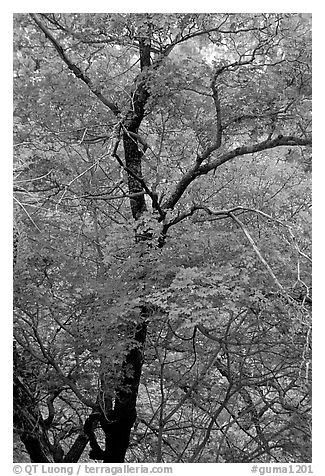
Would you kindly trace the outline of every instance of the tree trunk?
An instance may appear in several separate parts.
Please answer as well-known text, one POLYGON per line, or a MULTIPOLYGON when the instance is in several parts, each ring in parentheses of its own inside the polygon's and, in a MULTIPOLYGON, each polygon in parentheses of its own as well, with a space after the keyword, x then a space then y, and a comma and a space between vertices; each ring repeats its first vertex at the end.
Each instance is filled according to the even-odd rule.
POLYGON ((136 403, 143 362, 143 347, 146 339, 147 323, 144 322, 137 325, 135 331, 133 348, 129 351, 124 360, 122 369, 123 373, 121 381, 116 391, 114 409, 109 414, 102 417, 101 426, 105 432, 106 440, 106 444, 103 461, 105 463, 119 463, 124 462, 125 455, 128 448, 131 430, 136 418, 136 403))
MULTIPOLYGON (((127 354, 122 364, 122 378, 115 390, 115 397, 114 408, 102 417, 101 425, 106 437, 106 442, 103 463, 123 463, 129 444, 131 430, 136 419, 136 404, 143 362, 143 350, 146 338, 148 311, 144 305, 141 313, 140 320, 134 332, 134 344, 127 354)), ((123 139, 125 163, 128 179, 129 194, 133 195, 144 190, 140 180, 143 180, 141 163, 143 152, 136 136, 144 116, 145 106, 149 96, 143 79, 137 85, 133 95, 132 104, 123 124, 124 128, 123 139)), ((130 200, 130 205, 133 218, 137 221, 146 210, 145 196, 140 194, 130 200)), ((141 72, 150 67, 150 41, 139 41, 141 72)))

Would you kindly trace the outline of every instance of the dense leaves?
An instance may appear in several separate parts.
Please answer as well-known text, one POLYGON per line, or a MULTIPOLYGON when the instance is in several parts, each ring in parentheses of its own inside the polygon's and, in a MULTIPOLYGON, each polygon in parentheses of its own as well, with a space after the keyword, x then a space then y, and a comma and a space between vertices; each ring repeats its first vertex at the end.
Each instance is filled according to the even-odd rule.
MULTIPOLYGON (((311 125, 310 17, 300 14, 15 14, 15 131, 14 205, 15 209, 15 269, 14 426, 33 462, 74 462, 92 459, 110 462, 264 462, 311 461, 310 401, 311 377, 310 143, 311 125)), ((21 447, 17 446, 16 459, 23 460, 21 447)))

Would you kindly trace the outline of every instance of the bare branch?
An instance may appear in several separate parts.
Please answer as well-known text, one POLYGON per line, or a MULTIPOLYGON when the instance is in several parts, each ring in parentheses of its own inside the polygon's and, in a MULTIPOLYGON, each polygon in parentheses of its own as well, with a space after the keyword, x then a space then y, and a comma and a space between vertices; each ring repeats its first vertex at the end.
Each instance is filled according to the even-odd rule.
POLYGON ((80 198, 96 200, 103 200, 108 201, 121 199, 126 198, 136 198, 142 195, 144 195, 147 193, 144 191, 143 191, 131 194, 115 195, 108 195, 108 193, 92 194, 84 195, 77 197, 80 198))
POLYGON ((56 206, 57 211, 58 207, 64 198, 71 185, 77 180, 90 171, 94 168, 98 166, 101 160, 109 155, 109 151, 100 157, 82 172, 72 179, 64 188, 64 189, 63 193, 58 202, 56 206))
POLYGON ((30 220, 38 231, 41 232, 40 228, 37 225, 31 216, 28 212, 24 205, 15 197, 12 198, 20 205, 20 206, 24 211, 30 220))
POLYGON ((266 269, 268 273, 271 277, 276 285, 282 293, 284 293, 284 289, 280 282, 278 280, 269 264, 267 262, 262 255, 257 246, 254 240, 244 225, 233 213, 229 213, 229 215, 238 225, 241 228, 247 239, 251 245, 255 253, 260 261, 266 269))
POLYGON ((42 353, 44 357, 48 362, 56 371, 62 380, 72 391, 83 404, 91 408, 96 409, 97 407, 95 403, 83 396, 79 390, 74 382, 69 378, 65 376, 61 368, 58 364, 50 355, 47 351, 41 339, 35 326, 33 325, 32 327, 34 334, 39 346, 42 353))

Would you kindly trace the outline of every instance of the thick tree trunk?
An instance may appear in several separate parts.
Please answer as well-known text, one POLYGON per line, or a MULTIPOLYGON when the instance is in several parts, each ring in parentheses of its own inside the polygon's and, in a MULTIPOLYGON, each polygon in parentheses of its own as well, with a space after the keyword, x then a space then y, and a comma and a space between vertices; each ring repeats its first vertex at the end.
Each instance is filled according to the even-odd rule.
MULTIPOLYGON (((106 443, 103 460, 104 463, 119 463, 124 462, 126 452, 129 446, 130 434, 136 418, 136 404, 143 362, 143 350, 146 338, 148 311, 144 306, 142 310, 141 320, 135 328, 133 346, 125 356, 122 366, 122 378, 115 390, 115 397, 114 408, 107 413, 101 420, 101 425, 106 437, 106 443)), ((138 134, 139 128, 144 116, 145 106, 149 96, 144 81, 140 80, 133 95, 132 104, 124 122, 123 140, 125 163, 128 175, 128 186, 130 195, 139 194, 134 198, 129 199, 132 215, 135 220, 139 219, 146 209, 145 196, 137 193, 143 191, 142 180, 142 168, 141 161, 143 153, 138 140, 134 134, 138 134)), ((140 41, 139 47, 141 68, 142 72, 150 66, 150 45, 148 41, 140 41)))
MULTIPOLYGON (((123 141, 125 156, 125 166, 134 174, 128 173, 128 186, 130 194, 135 194, 144 191, 140 181, 135 177, 142 178, 142 166, 141 161, 142 153, 140 152, 137 140, 128 134, 128 132, 138 133, 138 129, 130 124, 126 130, 128 131, 123 134, 123 141)), ((146 209, 146 205, 144 195, 140 195, 135 198, 130 198, 130 205, 133 217, 136 221, 146 209)))
POLYGON ((123 374, 115 395, 115 402, 113 410, 109 412, 108 419, 104 418, 101 422, 101 426, 105 432, 106 438, 106 446, 103 461, 105 463, 119 463, 124 462, 125 455, 128 448, 131 430, 136 419, 136 403, 143 362, 143 348, 146 338, 147 324, 144 322, 137 326, 134 337, 134 346, 127 354, 123 363, 123 374))

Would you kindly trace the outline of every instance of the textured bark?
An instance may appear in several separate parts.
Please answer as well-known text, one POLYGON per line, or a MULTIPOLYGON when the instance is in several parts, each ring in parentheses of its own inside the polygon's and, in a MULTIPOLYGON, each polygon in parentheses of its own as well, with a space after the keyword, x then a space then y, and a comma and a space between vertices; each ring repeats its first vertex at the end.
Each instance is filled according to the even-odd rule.
MULTIPOLYGON (((135 80, 136 84, 130 109, 123 124, 124 128, 123 141, 126 167, 132 172, 128 174, 128 185, 130 194, 135 194, 144 190, 140 180, 143 180, 141 159, 143 154, 142 145, 137 137, 139 128, 144 117, 146 103, 149 97, 149 93, 145 85, 145 80, 143 76, 135 80)), ((150 67, 150 43, 146 44, 144 41, 140 41, 139 48, 140 57, 141 73, 145 74, 146 69, 150 67)), ((146 209, 146 205, 144 195, 139 195, 138 197, 130 199, 130 205, 132 213, 134 219, 138 219, 146 209)))
MULTIPOLYGON (((141 160, 142 154, 139 150, 138 141, 133 138, 126 131, 123 135, 123 140, 125 156, 125 164, 127 168, 135 174, 135 176, 128 173, 128 183, 129 193, 133 195, 143 191, 143 188, 139 180, 134 176, 142 178, 142 171, 141 160)), ((130 199, 130 204, 132 215, 134 219, 138 219, 141 215, 146 209, 145 199, 143 194, 130 199)), ((133 132, 137 133, 137 128, 127 125, 127 131, 133 132)))

